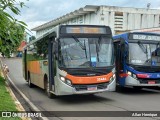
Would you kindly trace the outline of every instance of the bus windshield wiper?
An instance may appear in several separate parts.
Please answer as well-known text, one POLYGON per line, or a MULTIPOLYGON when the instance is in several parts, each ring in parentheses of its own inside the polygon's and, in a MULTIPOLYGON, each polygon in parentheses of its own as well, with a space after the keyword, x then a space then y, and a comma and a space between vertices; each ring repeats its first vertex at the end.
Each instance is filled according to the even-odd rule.
POLYGON ((79 39, 74 36, 71 37, 79 44, 79 46, 84 50, 86 50, 86 47, 78 40, 79 39))
POLYGON ((102 37, 99 37, 98 42, 96 42, 96 49, 98 61, 99 61, 99 55, 101 44, 102 37))
POLYGON ((139 40, 138 43, 138 44, 144 53, 147 54, 147 50, 144 46, 139 40))
MULTIPOLYGON (((148 53, 148 49, 146 48, 145 47, 139 40, 138 43, 138 44, 144 53, 146 54, 147 62, 149 62, 149 58, 147 57, 149 57, 148 53)), ((151 59, 152 61, 152 57, 151 55, 151 59)), ((151 50, 150 51, 151 53, 151 50)))

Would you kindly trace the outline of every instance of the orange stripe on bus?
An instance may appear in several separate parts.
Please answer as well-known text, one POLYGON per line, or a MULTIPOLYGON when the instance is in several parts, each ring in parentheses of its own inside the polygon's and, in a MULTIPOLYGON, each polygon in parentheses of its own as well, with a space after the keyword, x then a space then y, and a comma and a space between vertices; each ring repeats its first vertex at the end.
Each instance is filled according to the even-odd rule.
POLYGON ((32 73, 41 74, 41 71, 39 61, 29 61, 28 64, 28 71, 30 71, 32 73))
POLYGON ((72 81, 72 84, 93 84, 105 82, 109 82, 111 76, 112 78, 113 74, 112 72, 108 73, 107 75, 97 76, 83 77, 73 76, 68 74, 67 73, 66 78, 72 81))

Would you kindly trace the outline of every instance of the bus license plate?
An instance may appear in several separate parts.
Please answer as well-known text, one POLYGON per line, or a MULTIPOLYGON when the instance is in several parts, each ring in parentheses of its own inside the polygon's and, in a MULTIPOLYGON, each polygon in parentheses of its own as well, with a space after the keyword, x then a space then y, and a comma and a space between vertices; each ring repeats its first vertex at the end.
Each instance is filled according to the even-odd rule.
POLYGON ((97 90, 97 86, 88 86, 87 90, 92 91, 97 90))
POLYGON ((155 81, 148 81, 148 84, 155 84, 155 81))

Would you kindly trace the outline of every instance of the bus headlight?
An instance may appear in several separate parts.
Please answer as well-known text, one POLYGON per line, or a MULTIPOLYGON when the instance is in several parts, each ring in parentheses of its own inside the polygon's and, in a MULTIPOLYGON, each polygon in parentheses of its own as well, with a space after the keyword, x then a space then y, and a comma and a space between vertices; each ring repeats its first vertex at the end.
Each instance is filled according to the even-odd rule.
POLYGON ((126 73, 135 79, 137 79, 136 74, 133 73, 129 71, 126 73))
POLYGON ((65 82, 65 77, 61 76, 60 75, 60 79, 64 82, 65 82))
POLYGON ((115 75, 114 73, 112 77, 110 77, 110 82, 111 82, 115 79, 115 75))
POLYGON ((116 76, 114 75, 116 74, 113 74, 113 78, 114 80, 116 76))
POLYGON ((64 77, 60 75, 59 76, 60 80, 67 84, 67 85, 72 86, 72 84, 71 80, 69 80, 64 77))
POLYGON ((64 82, 70 86, 72 86, 72 82, 71 81, 67 79, 67 80, 64 82))
POLYGON ((136 74, 134 74, 132 75, 134 79, 137 79, 136 74))
POLYGON ((126 73, 131 76, 133 74, 129 71, 126 73))

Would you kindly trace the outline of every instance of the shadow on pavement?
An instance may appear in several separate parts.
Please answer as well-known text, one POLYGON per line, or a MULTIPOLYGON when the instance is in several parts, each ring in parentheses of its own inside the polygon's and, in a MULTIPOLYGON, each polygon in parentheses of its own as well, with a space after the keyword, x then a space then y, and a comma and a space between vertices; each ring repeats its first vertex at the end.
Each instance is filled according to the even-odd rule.
POLYGON ((97 95, 99 94, 89 94, 91 95, 87 94, 89 95, 71 95, 58 97, 58 100, 64 102, 68 103, 66 104, 71 104, 86 103, 93 103, 99 101, 114 101, 111 99, 99 96, 97 95))
POLYGON ((156 87, 145 87, 141 89, 137 89, 130 87, 121 87, 119 86, 116 90, 117 93, 126 94, 159 94, 160 92, 160 87, 159 89, 156 87))

